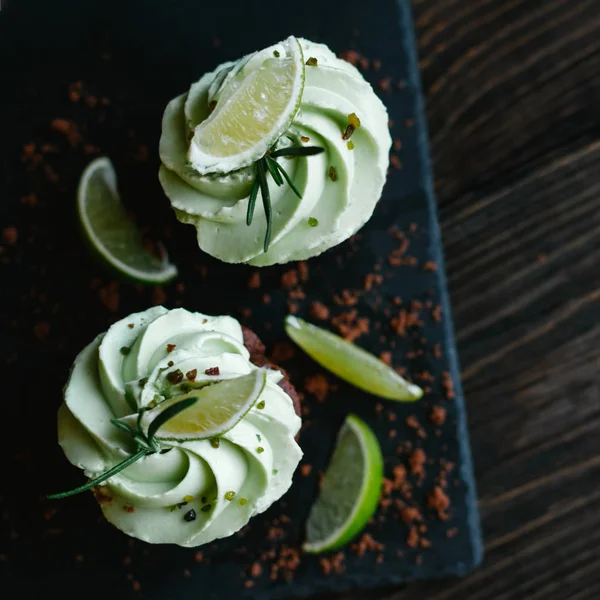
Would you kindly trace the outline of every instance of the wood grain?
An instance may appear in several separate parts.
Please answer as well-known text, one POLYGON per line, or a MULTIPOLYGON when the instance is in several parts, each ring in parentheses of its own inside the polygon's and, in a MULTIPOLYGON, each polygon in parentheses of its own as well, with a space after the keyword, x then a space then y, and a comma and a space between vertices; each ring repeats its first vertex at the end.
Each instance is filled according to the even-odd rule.
POLYGON ((503 600, 507 599, 584 600, 600 596, 600 283, 600 0, 570 0, 413 0, 440 212, 469 417, 487 554, 482 568, 463 580, 415 584, 371 596, 383 600, 503 600))

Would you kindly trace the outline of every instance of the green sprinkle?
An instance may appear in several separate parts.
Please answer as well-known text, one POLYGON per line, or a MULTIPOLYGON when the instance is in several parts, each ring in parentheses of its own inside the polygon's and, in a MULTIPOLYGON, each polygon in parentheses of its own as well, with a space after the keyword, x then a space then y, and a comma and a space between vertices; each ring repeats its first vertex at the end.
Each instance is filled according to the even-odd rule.
POLYGON ((263 441, 262 440, 262 439, 261 435, 257 433, 256 436, 259 442, 263 441))
POLYGON ((190 495, 185 495, 183 499, 185 503, 186 502, 189 503, 194 501, 194 497, 190 495))
POLYGON ((242 497, 239 500, 239 504, 243 506, 244 505, 247 503, 247 499, 242 497))
POLYGON ((355 147, 354 143, 352 141, 348 141, 347 143, 347 147, 349 150, 353 150, 355 147))
POLYGON ((234 498, 236 494, 237 493, 233 491, 229 491, 225 493, 224 496, 227 501, 232 501, 234 498))
POLYGON ((120 353, 125 356, 129 354, 131 352, 131 348, 124 346, 120 348, 120 353))
POLYGON ((210 439, 210 443, 213 448, 219 448, 220 444, 220 439, 217 437, 210 439))
POLYGON ((272 474, 274 475, 278 474, 278 470, 277 469, 273 469, 272 474))
POLYGON ((207 500, 206 496, 202 496, 201 498, 201 502, 202 504, 206 504, 207 500))
POLYGON ((280 52, 276 50, 274 52, 274 56, 277 58, 281 57, 280 56, 280 52))
POLYGON ((149 379, 147 378, 149 377, 145 377, 141 379, 140 379, 138 383, 139 383, 140 387, 144 387, 147 383, 149 379))
POLYGON ((256 450, 258 454, 260 454, 264 452, 264 448, 260 446, 256 449, 256 450))
POLYGON ((329 178, 334 182, 338 180, 338 177, 337 172, 334 166, 330 166, 328 173, 329 178))
POLYGON ((306 65, 311 66, 316 66, 318 65, 318 61, 317 58, 313 57, 311 57, 306 61, 306 65))
POLYGON ((308 224, 310 227, 314 227, 318 226, 319 222, 317 218, 311 217, 310 216, 308 220, 308 224))
POLYGON ((201 511, 204 512, 208 512, 212 509, 212 505, 211 504, 207 504, 201 508, 201 511))
POLYGON ((256 405, 257 407, 257 409, 261 409, 261 410, 265 408, 265 400, 261 401, 256 405))

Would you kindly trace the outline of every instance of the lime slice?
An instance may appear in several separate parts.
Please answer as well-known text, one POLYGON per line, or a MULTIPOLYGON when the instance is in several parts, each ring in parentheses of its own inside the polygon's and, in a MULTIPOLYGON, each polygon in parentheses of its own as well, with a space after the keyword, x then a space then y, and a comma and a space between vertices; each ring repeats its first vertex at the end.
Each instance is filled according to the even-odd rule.
POLYGON ((400 401, 414 401, 419 399, 423 394, 422 388, 407 381, 386 364, 373 355, 355 345, 332 333, 290 315, 285 318, 285 329, 290 338, 318 363, 339 377, 361 389, 386 399, 400 401))
POLYGON ((81 177, 77 194, 77 209, 80 222, 87 240, 98 255, 113 268, 126 277, 141 283, 158 284, 165 283, 177 276, 177 269, 165 258, 160 260, 148 252, 144 248, 141 236, 135 225, 130 219, 120 201, 114 167, 108 158, 102 157, 91 162, 84 171, 81 177))
POLYGON ((256 403, 264 390, 267 379, 267 371, 257 368, 249 374, 202 387, 187 394, 179 395, 161 403, 158 407, 144 413, 142 420, 142 430, 146 432, 155 418, 175 404, 190 398, 196 398, 196 402, 159 427, 155 436, 158 440, 182 441, 199 440, 221 436, 235 426, 251 409, 256 403))
POLYGON ((334 452, 324 477, 318 498, 311 508, 307 524, 307 539, 303 547, 306 552, 318 553, 339 548, 347 543, 363 530, 375 512, 379 502, 383 476, 383 457, 376 437, 368 425, 355 415, 349 414, 338 435, 334 452))
POLYGON ((299 108, 304 88, 305 69, 302 51, 299 41, 293 35, 280 45, 285 52, 276 57, 272 54, 258 65, 253 60, 253 68, 246 70, 244 62, 221 77, 223 85, 218 91, 218 101, 212 114, 195 128, 188 155, 192 167, 201 174, 216 172, 229 172, 249 165, 261 158, 289 127, 299 108))

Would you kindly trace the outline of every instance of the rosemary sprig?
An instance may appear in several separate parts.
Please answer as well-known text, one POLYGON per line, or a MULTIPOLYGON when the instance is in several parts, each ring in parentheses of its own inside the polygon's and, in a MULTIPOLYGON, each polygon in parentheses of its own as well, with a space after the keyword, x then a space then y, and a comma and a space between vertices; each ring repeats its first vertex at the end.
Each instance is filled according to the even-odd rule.
POLYGON ((256 167, 256 175, 249 198, 246 221, 248 226, 252 223, 257 197, 260 189, 267 223, 267 228, 264 243, 264 252, 268 252, 272 231, 272 208, 268 180, 269 173, 278 187, 284 184, 284 179, 296 195, 301 198, 303 197, 282 165, 278 163, 275 159, 279 157, 303 157, 321 154, 325 149, 321 147, 311 146, 303 147, 289 147, 269 152, 255 163, 256 167))
POLYGON ((141 429, 141 417, 148 408, 143 408, 138 412, 137 429, 117 419, 111 419, 111 423, 120 429, 128 433, 136 442, 136 452, 101 475, 74 489, 64 492, 48 495, 47 499, 61 499, 84 492, 96 486, 122 471, 145 456, 151 455, 161 451, 159 443, 155 438, 155 434, 166 422, 194 404, 198 399, 194 397, 190 397, 179 402, 162 411, 151 423, 148 429, 148 433, 144 434, 141 429))

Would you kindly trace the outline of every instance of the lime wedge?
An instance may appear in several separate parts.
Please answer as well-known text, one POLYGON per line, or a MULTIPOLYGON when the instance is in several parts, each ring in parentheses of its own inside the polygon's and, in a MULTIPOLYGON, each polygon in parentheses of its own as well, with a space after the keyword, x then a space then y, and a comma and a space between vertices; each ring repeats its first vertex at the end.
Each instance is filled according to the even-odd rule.
POLYGON ((221 436, 235 426, 254 406, 264 390, 267 379, 267 371, 257 368, 249 374, 206 386, 183 395, 179 395, 163 402, 154 409, 144 413, 142 420, 142 430, 146 433, 152 422, 163 412, 175 404, 190 398, 196 398, 196 402, 159 427, 155 437, 159 440, 184 441, 199 440, 221 436))
POLYGON ((288 315, 285 321, 285 329, 290 338, 318 363, 339 377, 361 389, 386 399, 400 401, 416 401, 424 394, 420 387, 407 381, 386 364, 373 355, 355 345, 332 333, 304 321, 296 317, 288 315))
POLYGON ((115 170, 110 160, 104 156, 91 162, 84 171, 81 177, 77 194, 77 204, 78 216, 85 236, 95 252, 110 266, 126 277, 141 283, 156 284, 165 283, 177 276, 177 269, 165 258, 160 260, 148 252, 144 248, 141 236, 135 225, 130 219, 120 201, 115 170))
POLYGON ((338 435, 334 452, 324 477, 318 498, 311 508, 307 524, 307 538, 303 548, 306 552, 318 553, 339 548, 347 543, 363 530, 375 512, 378 505, 383 478, 383 457, 376 437, 368 425, 355 415, 349 414, 338 435))
POLYGON ((250 165, 262 157, 290 125, 299 108, 304 88, 305 68, 301 46, 297 39, 292 36, 281 44, 282 50, 278 57, 271 54, 261 62, 253 61, 250 69, 245 68, 245 62, 218 77, 221 86, 215 93, 218 100, 212 114, 195 128, 187 156, 192 166, 198 173, 229 172, 250 165))

